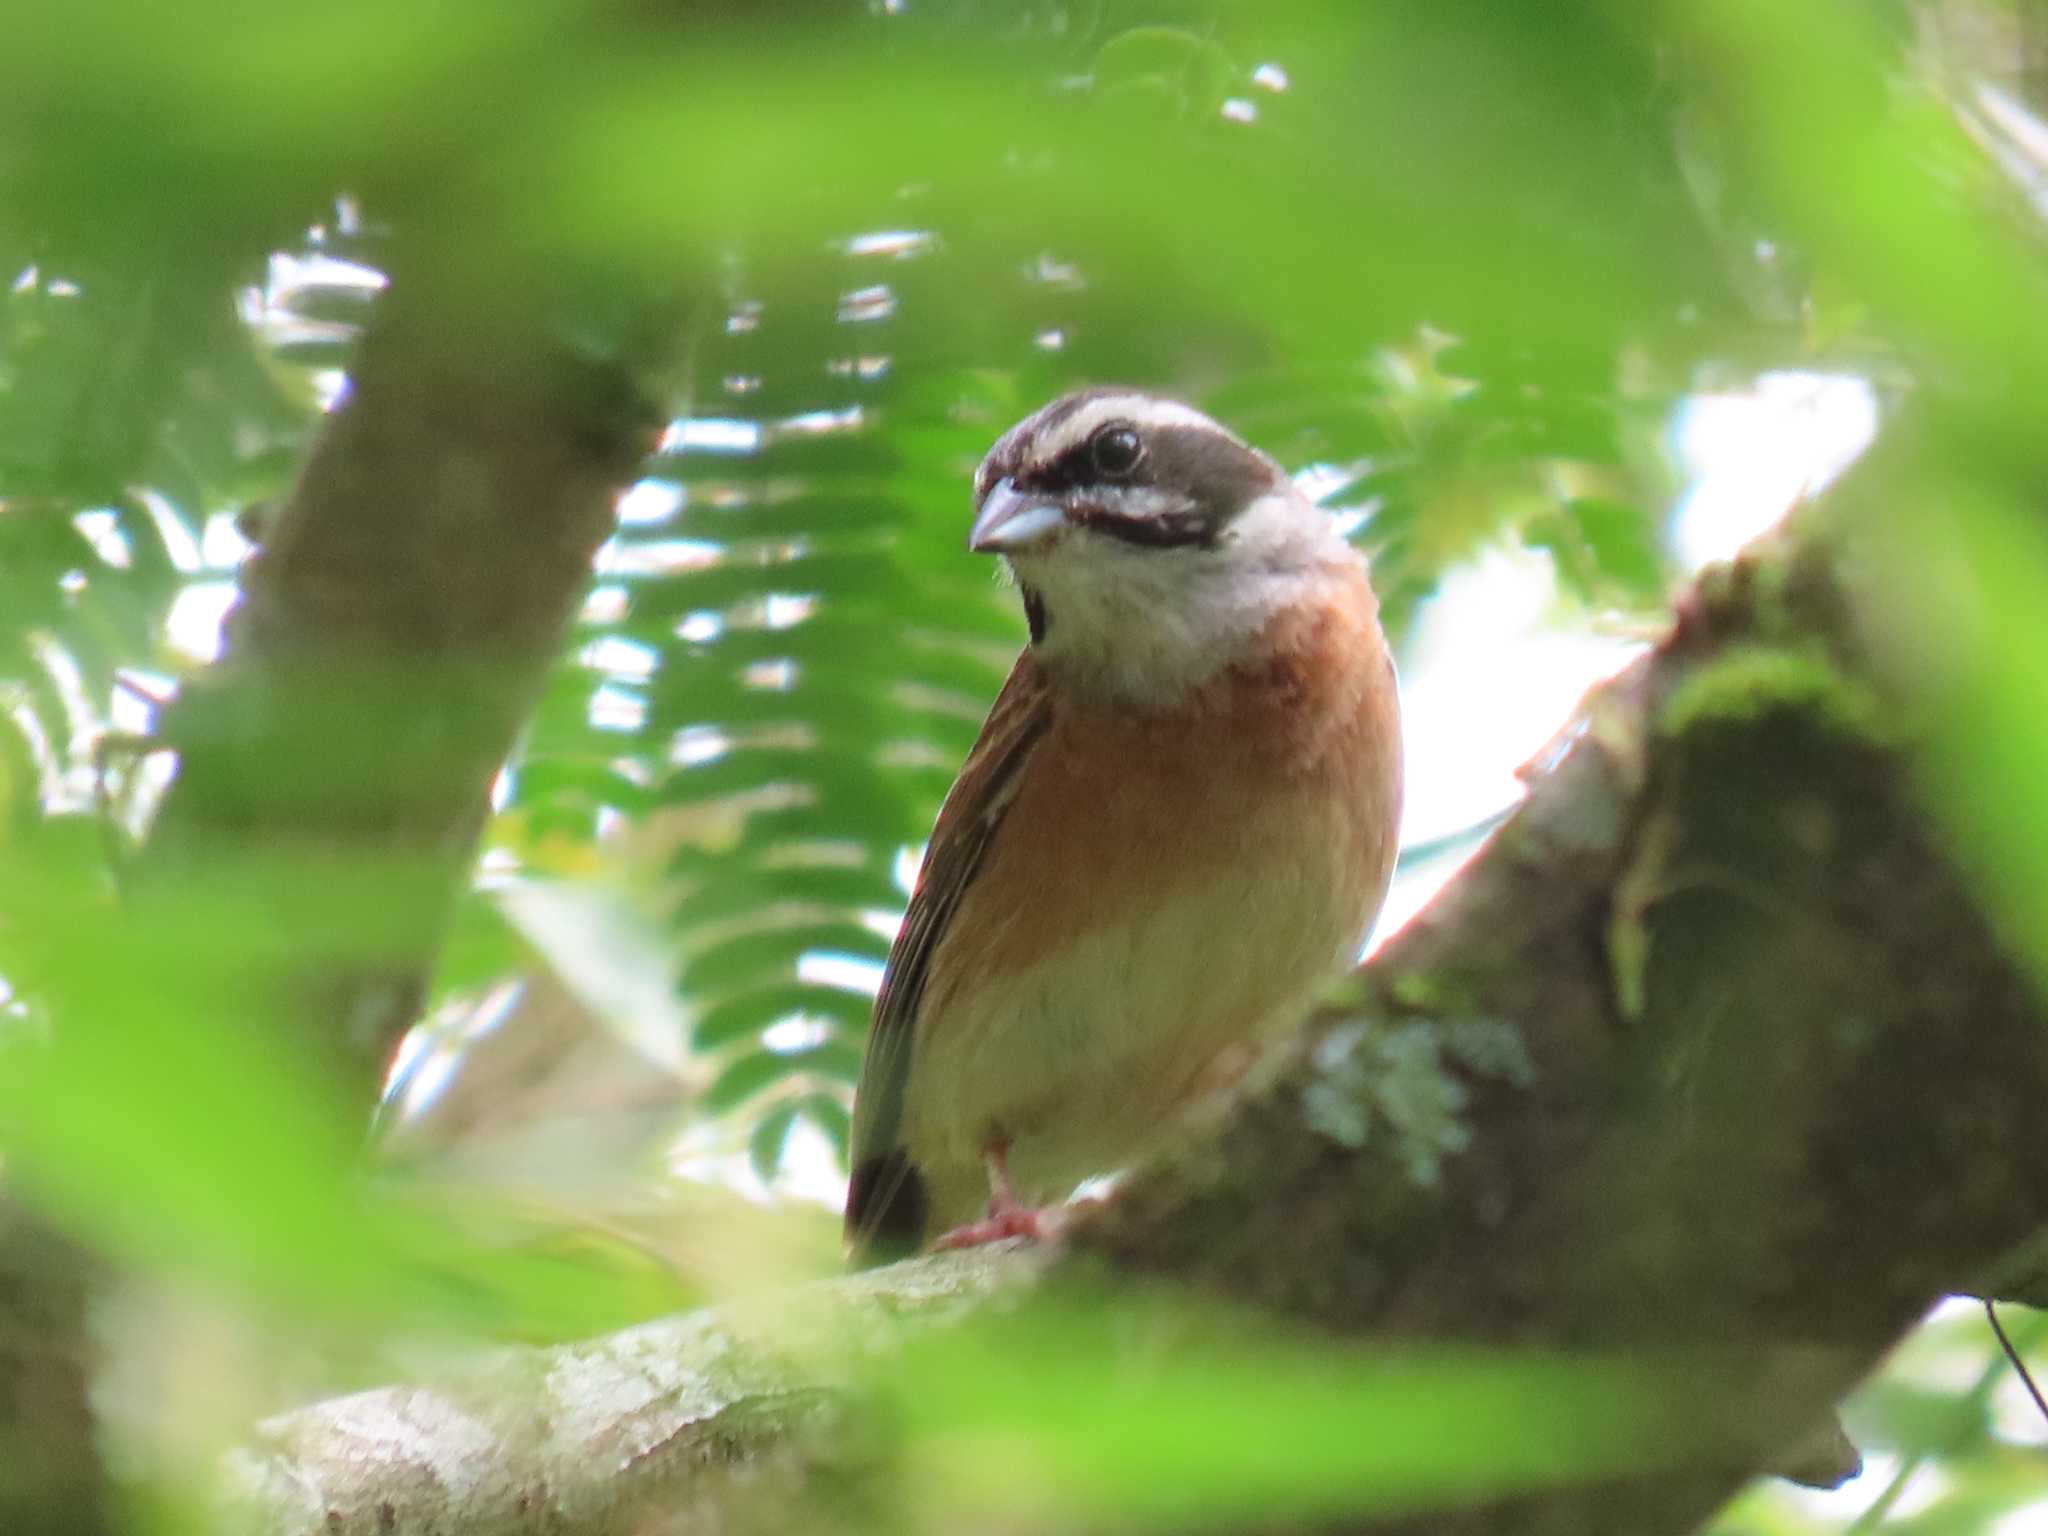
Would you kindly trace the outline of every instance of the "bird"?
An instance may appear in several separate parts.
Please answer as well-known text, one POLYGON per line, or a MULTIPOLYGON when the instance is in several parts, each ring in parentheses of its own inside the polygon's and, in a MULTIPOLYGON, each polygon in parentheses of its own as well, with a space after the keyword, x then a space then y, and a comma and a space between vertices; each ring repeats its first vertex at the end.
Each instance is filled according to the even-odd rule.
POLYGON ((852 1114, 845 1233, 852 1262, 863 1267, 933 1248, 1055 1233, 1063 1203, 1083 1181, 1129 1168, 1201 1103, 1215 1103, 1303 1014, 1316 993, 1355 962, 1391 884, 1403 790, 1397 680, 1364 558, 1272 458, 1191 405, 1133 388, 1100 385, 1058 397, 1002 434, 976 471, 969 550, 1001 558, 1021 595, 1029 636, 940 810, 878 991, 852 1114))

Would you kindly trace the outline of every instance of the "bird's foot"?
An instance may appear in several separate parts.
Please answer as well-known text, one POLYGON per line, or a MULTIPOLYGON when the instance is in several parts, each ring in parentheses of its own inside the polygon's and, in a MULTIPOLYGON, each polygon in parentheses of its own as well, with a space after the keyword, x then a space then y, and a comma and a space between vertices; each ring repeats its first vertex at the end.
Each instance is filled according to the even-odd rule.
POLYGON ((933 1252, 973 1247, 1017 1237, 1048 1241, 1056 1237, 1064 1225, 1063 1212, 1059 1207, 1034 1208, 1014 1201, 992 1201, 987 1216, 981 1220, 963 1224, 944 1233, 930 1245, 933 1252))

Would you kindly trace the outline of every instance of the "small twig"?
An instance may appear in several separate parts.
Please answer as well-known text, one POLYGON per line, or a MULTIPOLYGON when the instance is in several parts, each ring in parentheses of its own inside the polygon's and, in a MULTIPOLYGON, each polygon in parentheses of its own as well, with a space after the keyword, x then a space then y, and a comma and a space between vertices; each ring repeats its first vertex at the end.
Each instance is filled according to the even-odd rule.
POLYGON ((1995 1302, 1989 1297, 1983 1299, 1983 1305, 1991 1327, 2002 1350, 2044 1419, 2048 1421, 2048 1402, 2001 1324, 1995 1309, 1995 1302))
POLYGON ((159 693, 125 670, 118 670, 114 677, 114 685, 159 713, 168 708, 176 695, 159 693))
MULTIPOLYGON (((154 735, 122 732, 102 732, 93 743, 92 752, 94 805, 109 867, 118 883, 133 850, 123 836, 116 796, 110 781, 115 757, 126 757, 131 763, 155 754, 175 750, 170 743, 154 735)), ((124 782, 123 796, 128 792, 124 782)))
MULTIPOLYGON (((1924 1446, 1904 1456, 1894 1474, 1872 1503, 1845 1529, 1844 1536, 1861 1536, 1880 1527, 1915 1475, 1929 1462, 1946 1453, 1953 1446, 1924 1446)), ((1959 1399, 1960 1404, 1982 1406, 1995 1389, 2003 1369, 2003 1361, 1994 1359, 1987 1365, 1973 1384, 1959 1399)))

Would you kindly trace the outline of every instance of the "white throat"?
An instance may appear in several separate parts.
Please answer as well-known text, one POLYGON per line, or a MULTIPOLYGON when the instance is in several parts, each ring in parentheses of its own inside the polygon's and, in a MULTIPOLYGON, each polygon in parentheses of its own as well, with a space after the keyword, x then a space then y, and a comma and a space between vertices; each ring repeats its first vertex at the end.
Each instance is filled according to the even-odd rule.
POLYGON ((1360 558, 1340 537, 1331 518, 1290 488, 1261 497, 1231 522, 1215 547, 1151 548, 1083 532, 1071 533, 1048 550, 1010 557, 1016 576, 1043 597, 1049 622, 1034 655, 1050 673, 1090 696, 1141 709, 1170 708, 1228 666, 1248 658, 1273 620, 1288 609, 1315 598, 1360 558))

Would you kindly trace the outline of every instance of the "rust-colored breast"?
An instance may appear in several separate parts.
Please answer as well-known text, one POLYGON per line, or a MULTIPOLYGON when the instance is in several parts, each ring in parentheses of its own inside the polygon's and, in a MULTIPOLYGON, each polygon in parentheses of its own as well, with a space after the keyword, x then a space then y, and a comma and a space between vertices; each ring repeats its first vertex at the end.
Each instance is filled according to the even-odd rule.
POLYGON ((1171 714, 1143 715, 1063 699, 1032 757, 1000 834, 946 938, 929 1004, 939 1004, 954 984, 1022 970, 1045 960, 1085 933, 1126 920, 1134 909, 1161 904, 1180 889, 1243 878, 1261 863, 1256 845, 1306 816, 1324 823, 1319 834, 1347 844, 1339 878, 1356 889, 1359 905, 1376 902, 1391 863, 1399 797, 1399 743, 1394 680, 1363 574, 1332 603, 1284 614, 1273 625, 1267 660, 1228 670, 1171 714))
POLYGON ((1128 1164, 1189 1102, 1230 1079, 1354 951, 1384 895, 1395 849, 1400 769, 1394 680, 1362 567, 1325 587, 1322 600, 1283 612, 1261 637, 1257 661, 1226 670, 1172 711, 1150 714, 1091 703, 1047 686, 1038 734, 1007 788, 999 823, 934 945, 909 1042, 901 1141, 924 1180, 934 1227, 969 1219, 985 1194, 977 1159, 985 1146, 1008 1145, 1012 1178, 1025 1199, 1059 1198, 1081 1178, 1128 1164))

